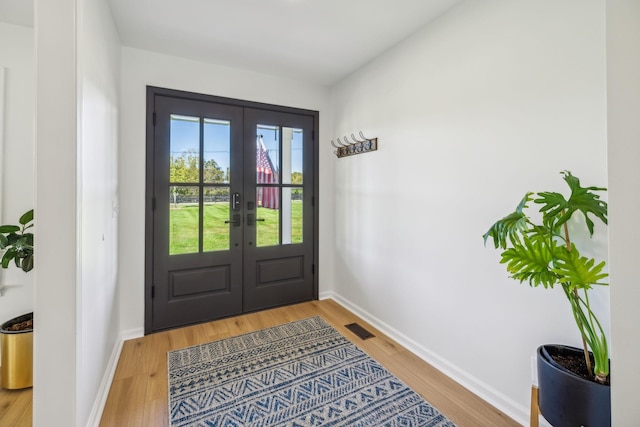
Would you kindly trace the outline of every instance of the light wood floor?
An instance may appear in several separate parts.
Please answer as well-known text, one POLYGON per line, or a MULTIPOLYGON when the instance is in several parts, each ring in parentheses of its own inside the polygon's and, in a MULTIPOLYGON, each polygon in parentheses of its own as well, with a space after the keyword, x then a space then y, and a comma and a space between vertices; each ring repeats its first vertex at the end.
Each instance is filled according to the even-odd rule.
MULTIPOLYGON (((519 424, 456 383, 410 352, 332 300, 322 300, 289 306, 154 334, 125 342, 102 416, 100 427, 116 426, 151 427, 168 426, 167 406, 168 402, 166 353, 171 350, 182 348, 257 330, 296 320, 319 315, 349 339, 417 392, 460 427, 515 427, 519 424), (356 321, 377 337, 362 341, 343 326, 356 321)), ((31 426, 31 389, 23 391, 0 391, 0 426, 31 426)))
POLYGON ((167 401, 167 372, 166 355, 168 351, 245 333, 308 317, 319 315, 326 321, 406 383, 460 427, 475 427, 482 426, 501 427, 520 426, 516 422, 465 389, 351 313, 332 300, 323 300, 294 305, 155 334, 125 342, 102 418, 101 426, 168 426, 167 401), (343 326, 356 321, 377 336, 363 342, 343 326))
POLYGON ((0 388, 0 426, 23 427, 27 427, 32 425, 32 388, 17 390, 8 390, 0 388))

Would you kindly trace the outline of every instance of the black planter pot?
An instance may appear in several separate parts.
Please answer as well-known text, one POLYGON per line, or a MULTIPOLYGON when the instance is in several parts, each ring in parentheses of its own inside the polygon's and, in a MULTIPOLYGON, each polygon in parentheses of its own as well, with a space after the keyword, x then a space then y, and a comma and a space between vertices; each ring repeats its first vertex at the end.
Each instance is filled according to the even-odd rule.
POLYGON ((611 427, 611 410, 610 387, 583 378, 560 365, 552 359, 551 354, 577 355, 579 357, 585 357, 582 349, 560 345, 543 345, 538 348, 537 353, 538 383, 538 402, 540 411, 544 418, 555 427, 611 427))

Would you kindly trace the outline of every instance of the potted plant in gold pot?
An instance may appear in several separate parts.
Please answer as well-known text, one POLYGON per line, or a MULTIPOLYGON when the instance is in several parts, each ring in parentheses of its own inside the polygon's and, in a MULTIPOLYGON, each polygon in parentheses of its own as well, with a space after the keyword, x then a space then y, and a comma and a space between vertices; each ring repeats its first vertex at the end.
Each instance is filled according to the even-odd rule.
MULTIPOLYGON (((2 387, 6 389, 18 389, 32 386, 33 380, 33 313, 28 313, 9 320, 0 325, 1 371, 2 387)), ((0 250, 4 251, 0 262, 3 268, 9 268, 12 264, 26 272, 33 270, 34 260, 34 236, 31 230, 33 226, 33 209, 20 216, 19 225, 0 225, 0 250)))
POLYGON ((538 375, 538 402, 541 414, 555 427, 592 426, 605 427, 611 425, 611 411, 609 379, 609 351, 604 329, 591 308, 590 292, 594 286, 608 286, 604 281, 608 275, 603 272, 605 262, 582 256, 569 233, 569 221, 577 214, 583 216, 585 229, 574 228, 579 222, 571 222, 572 232, 588 233, 591 238, 594 233, 594 219, 607 225, 607 203, 601 200, 598 193, 607 189, 598 187, 582 187, 578 178, 566 170, 562 175, 570 190, 568 198, 557 192, 527 193, 513 212, 493 224, 484 236, 485 245, 490 237, 496 249, 502 250, 500 262, 505 265, 512 278, 536 287, 552 288, 559 285, 565 294, 583 342, 583 349, 555 344, 547 344, 539 347, 537 353, 538 375), (530 202, 540 206, 541 221, 535 222, 527 214, 530 202), (572 366, 576 363, 584 368, 572 366))

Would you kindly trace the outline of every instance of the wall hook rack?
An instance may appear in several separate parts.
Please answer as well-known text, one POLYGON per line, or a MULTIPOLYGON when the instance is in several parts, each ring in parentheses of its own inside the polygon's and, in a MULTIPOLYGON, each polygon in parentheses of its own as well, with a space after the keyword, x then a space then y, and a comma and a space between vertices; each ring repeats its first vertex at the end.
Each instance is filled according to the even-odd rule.
POLYGON ((377 138, 368 138, 363 135, 362 131, 359 132, 360 139, 358 138, 352 133, 350 138, 344 135, 343 140, 337 137, 337 146, 332 139, 331 144, 336 149, 333 153, 339 158, 359 154, 367 152, 376 151, 378 147, 377 138))

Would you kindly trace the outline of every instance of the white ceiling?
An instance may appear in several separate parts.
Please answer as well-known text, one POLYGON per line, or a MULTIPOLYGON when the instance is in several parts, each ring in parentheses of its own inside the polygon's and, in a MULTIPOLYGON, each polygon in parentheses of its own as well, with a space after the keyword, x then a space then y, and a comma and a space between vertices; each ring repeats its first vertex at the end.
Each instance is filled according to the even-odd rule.
POLYGON ((209 62, 254 70, 264 73, 287 76, 325 85, 332 85, 419 29, 462 0, 139 0, 109 0, 123 45, 209 62))
MULTIPOLYGON (((254 70, 262 73, 280 75, 329 86, 335 83, 418 30, 463 0, 106 0, 110 4, 119 34, 123 45, 228 66, 254 70)), ((33 26, 33 0, 0 0, 0 21, 29 26, 33 26)))

